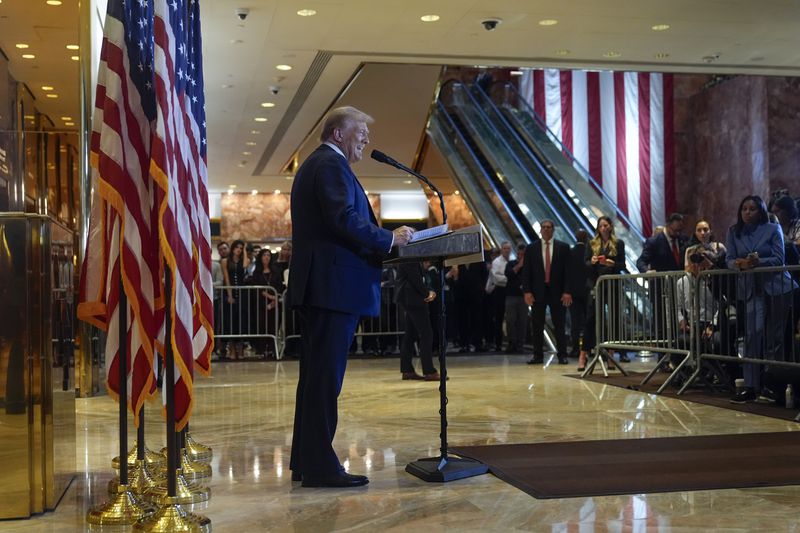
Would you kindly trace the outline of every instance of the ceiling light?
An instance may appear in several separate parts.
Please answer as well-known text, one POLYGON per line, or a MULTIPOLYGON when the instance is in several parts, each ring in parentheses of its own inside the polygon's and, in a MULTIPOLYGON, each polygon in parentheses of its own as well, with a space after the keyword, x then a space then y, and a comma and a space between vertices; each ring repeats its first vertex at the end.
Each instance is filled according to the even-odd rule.
POLYGON ((552 19, 542 19, 544 20, 539 20, 538 24, 542 26, 552 26, 558 24, 558 20, 552 19))
POLYGON ((227 194, 229 195, 233 195, 234 193, 234 189, 230 188, 227 190, 227 194))
POLYGON ((291 176, 286 176, 287 181, 288 180, 291 180, 295 177, 291 176))
POLYGON ((317 11, 312 9, 302 9, 297 11, 297 15, 304 17, 306 17, 313 16, 317 14, 317 11))
POLYGON ((239 186, 235 184, 231 184, 230 186, 229 184, 229 188, 234 189, 238 187, 239 186))
POLYGON ((50 91, 54 90, 54 87, 52 86, 43 86, 40 88, 44 91, 50 91))
POLYGON ((523 75, 523 72, 519 70, 514 70, 510 71, 510 73, 511 76, 519 76, 523 75))
POLYGON ((79 61, 79 57, 80 56, 74 55, 69 58, 74 61, 79 61))
POLYGON ((565 56, 570 54, 570 50, 564 49, 559 49, 554 51, 555 54, 561 56, 565 56))
POLYGON ((659 52, 661 53, 657 53, 653 56, 657 59, 664 59, 669 57, 669 53, 659 52))
POLYGON ((433 14, 429 14, 431 15, 424 15, 420 17, 421 21, 426 22, 435 22, 439 20, 440 20, 440 16, 433 14))
POLYGON ((67 116, 62 116, 61 119, 65 121, 72 121, 72 118, 67 116))
POLYGON ((665 24, 656 24, 658 25, 654 25, 650 28, 654 31, 664 31, 669 29, 671 25, 665 24))
POLYGON ((608 51, 604 53, 603 52, 603 57, 610 58, 617 58, 621 56, 621 53, 614 51, 608 51))
POLYGON ((59 97, 59 95, 54 93, 49 93, 45 95, 47 96, 45 97, 54 99, 59 97))
POLYGON ((256 117, 254 120, 257 122, 267 122, 268 119, 265 117, 256 117))
POLYGON ((269 108, 275 107, 275 103, 271 102, 262 102, 260 107, 269 108))
POLYGON ((231 84, 224 84, 221 86, 224 90, 225 89, 233 88, 233 85, 231 84))
POLYGON ((250 133, 254 135, 257 135, 261 133, 261 131, 259 130, 251 130, 250 133))
POLYGON ((46 3, 47 4, 53 6, 58 6, 62 5, 62 0, 47 0, 46 3))
POLYGON ((24 54, 23 53, 22 58, 27 59, 35 59, 36 56, 33 54, 24 54))
POLYGON ((69 127, 76 125, 72 122, 67 122, 66 121, 65 126, 71 126, 69 127))
POLYGON ((275 191, 274 189, 274 194, 277 195, 279 195, 281 193, 280 189, 276 189, 275 191))
POLYGON ((413 181, 411 180, 404 180, 403 183, 409 185, 413 183, 413 181))
POLYGON ((66 45, 66 49, 71 50, 78 50, 80 49, 79 45, 71 44, 70 45, 66 45))
POLYGON ((246 162, 239 162, 241 163, 237 164, 237 167, 242 168, 244 168, 246 166, 246 162))
POLYGON ((459 190, 455 190, 454 193, 456 195, 460 195, 460 191, 459 190))
POLYGON ((252 155, 252 152, 248 151, 244 151, 243 150, 242 155, 247 156, 252 155))
POLYGON ((248 141, 244 143, 246 144, 244 145, 249 146, 256 146, 257 143, 253 141, 248 141))
POLYGON ((14 46, 19 49, 25 49, 29 48, 29 45, 25 43, 18 43, 14 46))
POLYGON ((254 189, 251 191, 251 195, 256 195, 258 194, 258 190, 256 189, 254 189))
POLYGON ((281 65, 276 65, 276 67, 275 68, 282 71, 288 71, 292 69, 292 66, 285 64, 279 64, 281 65))

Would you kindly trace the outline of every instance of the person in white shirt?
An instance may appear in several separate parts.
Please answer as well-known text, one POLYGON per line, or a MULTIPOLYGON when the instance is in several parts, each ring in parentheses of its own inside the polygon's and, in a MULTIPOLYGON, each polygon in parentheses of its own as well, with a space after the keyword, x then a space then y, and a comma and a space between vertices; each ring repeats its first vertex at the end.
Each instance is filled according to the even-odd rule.
POLYGON ((501 244, 501 254, 492 261, 489 277, 487 284, 487 292, 491 294, 492 312, 494 319, 493 321, 494 331, 488 335, 489 345, 494 342, 496 351, 502 351, 503 337, 503 324, 505 316, 505 306, 506 288, 508 280, 505 274, 507 264, 511 255, 512 247, 510 242, 506 241, 501 244))

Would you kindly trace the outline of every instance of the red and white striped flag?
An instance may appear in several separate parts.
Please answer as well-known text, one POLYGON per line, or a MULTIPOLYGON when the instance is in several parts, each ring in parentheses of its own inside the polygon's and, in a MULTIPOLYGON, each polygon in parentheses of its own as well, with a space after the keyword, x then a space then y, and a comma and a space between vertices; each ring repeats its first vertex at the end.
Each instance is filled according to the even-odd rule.
POLYGON ((157 118, 150 165, 151 172, 159 187, 156 197, 159 204, 159 229, 162 253, 169 267, 172 282, 171 331, 166 332, 167 341, 172 345, 175 363, 175 404, 177 429, 183 428, 188 421, 192 411, 193 370, 195 366, 208 373, 210 367, 210 353, 213 346, 213 309, 211 267, 210 227, 208 215, 205 126, 200 32, 199 5, 195 0, 155 0, 155 79, 157 118))
POLYGON ((525 71, 520 82, 520 93, 546 122, 548 127, 645 237, 651 235, 654 226, 663 225, 667 214, 675 210, 675 194, 672 74, 623 72, 590 72, 574 70, 543 69, 525 71))
POLYGON ((92 211, 86 253, 82 268, 78 313, 79 318, 107 331, 106 352, 107 386, 110 394, 118 399, 120 385, 118 377, 119 364, 126 364, 128 403, 138 425, 138 414, 145 399, 155 393, 153 341, 157 326, 156 296, 159 290, 158 276, 159 262, 156 213, 153 209, 154 186, 149 174, 150 132, 155 110, 151 79, 152 49, 142 45, 152 36, 151 28, 138 22, 147 16, 147 6, 126 6, 123 0, 111 0, 108 4, 101 54, 91 141, 92 165, 94 169, 92 211), (127 298, 128 321, 124 332, 120 331, 120 281, 127 298), (129 359, 120 362, 119 351, 125 342, 129 359))

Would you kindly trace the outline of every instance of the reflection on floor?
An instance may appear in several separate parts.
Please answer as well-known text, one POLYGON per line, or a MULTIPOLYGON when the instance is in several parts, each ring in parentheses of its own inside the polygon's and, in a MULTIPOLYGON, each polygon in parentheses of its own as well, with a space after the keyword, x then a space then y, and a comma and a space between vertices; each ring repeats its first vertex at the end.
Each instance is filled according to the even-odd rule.
MULTIPOLYGON (((201 512, 211 518, 215 531, 408 531, 415 527, 425 531, 687 531, 736 530, 788 531, 800 528, 800 487, 711 491, 538 501, 489 475, 441 485, 427 484, 404 472, 406 462, 436 454, 438 447, 438 393, 435 383, 401 381, 397 359, 360 359, 350 363, 340 404, 339 429, 335 445, 348 470, 369 475, 371 483, 362 489, 304 489, 291 482, 288 467, 297 361, 216 364, 213 377, 196 383, 196 404, 191 426, 195 439, 214 448, 212 500, 201 512)), ((455 357, 449 360, 449 432, 451 445, 651 437, 796 430, 797 424, 562 377, 575 366, 528 366, 523 356, 496 356, 455 357)), ((29 520, 0 522, 0 531, 82 531, 86 507, 105 498, 105 485, 113 474, 109 464, 117 449, 115 405, 108 397, 78 400, 78 476, 56 511, 29 520)), ((160 449, 164 441, 158 406, 148 406, 149 448, 160 449)))

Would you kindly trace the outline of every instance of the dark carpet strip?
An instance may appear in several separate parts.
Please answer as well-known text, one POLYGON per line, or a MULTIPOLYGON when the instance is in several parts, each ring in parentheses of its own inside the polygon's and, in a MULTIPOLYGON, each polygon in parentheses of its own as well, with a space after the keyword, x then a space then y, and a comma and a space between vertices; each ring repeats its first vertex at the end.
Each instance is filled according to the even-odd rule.
POLYGON ((661 438, 587 441, 459 447, 450 448, 454 454, 479 460, 489 465, 492 474, 536 498, 543 499, 757 487, 800 485, 800 432, 765 433, 661 438))

